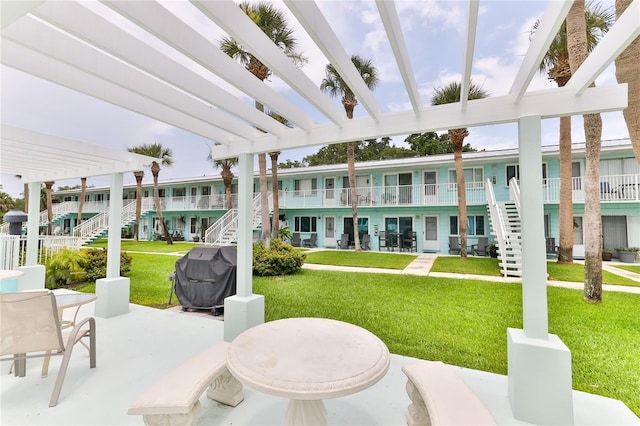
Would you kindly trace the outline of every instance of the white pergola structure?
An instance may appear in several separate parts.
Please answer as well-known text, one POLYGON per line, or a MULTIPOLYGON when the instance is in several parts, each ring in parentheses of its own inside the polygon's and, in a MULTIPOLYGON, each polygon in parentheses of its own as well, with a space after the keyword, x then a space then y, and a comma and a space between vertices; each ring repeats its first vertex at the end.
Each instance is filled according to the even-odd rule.
MULTIPOLYGON (((572 423, 570 352, 557 337, 548 333, 542 202, 540 127, 541 119, 625 109, 627 102, 627 85, 588 87, 640 33, 640 0, 634 1, 565 87, 539 91, 527 90, 543 57, 571 7, 573 0, 549 1, 536 32, 506 95, 468 102, 465 96, 457 103, 434 107, 422 104, 395 2, 384 0, 375 1, 411 106, 403 111, 385 113, 352 64, 350 57, 314 0, 283 0, 285 6, 348 84, 368 114, 348 121, 343 111, 277 48, 231 0, 192 0, 182 5, 187 11, 212 22, 245 47, 324 118, 316 121, 304 109, 263 83, 219 50, 215 40, 209 40, 157 1, 104 1, 99 2, 139 29, 139 35, 128 32, 87 5, 73 1, 2 2, 2 63, 215 141, 214 158, 239 157, 239 250, 237 295, 225 301, 225 339, 230 340, 245 329, 264 321, 264 298, 252 293, 251 262, 251 211, 253 156, 257 153, 388 136, 510 122, 518 122, 523 201, 523 330, 508 330, 509 360, 509 392, 515 417, 534 423, 572 423), (289 128, 261 113, 228 90, 230 86, 286 118, 295 127, 289 128), (169 48, 162 50, 144 42, 149 37, 169 48), (217 79, 210 79, 193 71, 194 64, 217 79)), ((469 88, 480 2, 468 1, 466 42, 462 51, 462 94, 469 88)))
MULTIPOLYGON (((150 165, 154 158, 83 142, 40 133, 3 124, 1 128, 0 149, 0 171, 20 176, 23 182, 29 184, 29 206, 40 206, 40 189, 43 182, 103 175, 111 175, 109 214, 109 229, 121 230, 121 213, 123 206, 123 173, 141 170, 150 165)), ((104 295, 96 304, 96 316, 108 317, 128 312, 129 290, 129 278, 120 276, 120 257, 121 235, 119 231, 109 233, 108 240, 107 271, 106 278, 98 280, 96 286, 98 294, 108 291, 111 297, 104 295)), ((31 208, 28 213, 26 263, 20 268, 24 274, 19 281, 19 289, 24 290, 29 289, 44 288, 45 278, 45 267, 37 263, 40 212, 38 208, 31 208)))

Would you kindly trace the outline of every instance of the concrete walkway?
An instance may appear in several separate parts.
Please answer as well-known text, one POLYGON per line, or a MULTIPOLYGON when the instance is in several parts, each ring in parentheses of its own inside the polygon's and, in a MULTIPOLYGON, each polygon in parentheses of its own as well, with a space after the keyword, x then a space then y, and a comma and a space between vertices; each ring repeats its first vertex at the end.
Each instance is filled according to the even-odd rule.
MULTIPOLYGON (((411 275, 475 280, 495 282, 514 283, 521 283, 523 279, 516 277, 509 277, 436 272, 429 271, 438 255, 429 253, 422 253, 403 270, 376 268, 369 268, 312 264, 305 263, 302 268, 313 270, 324 270, 350 272, 378 273, 411 275)), ((631 279, 640 283, 640 274, 638 274, 615 267, 618 262, 603 262, 603 270, 631 279)), ((640 294, 640 287, 603 284, 603 290, 640 294)), ((573 289, 584 289, 584 283, 580 282, 571 282, 550 280, 546 282, 550 286, 561 287, 573 289)), ((577 263, 583 263, 583 261, 574 261, 577 263)))

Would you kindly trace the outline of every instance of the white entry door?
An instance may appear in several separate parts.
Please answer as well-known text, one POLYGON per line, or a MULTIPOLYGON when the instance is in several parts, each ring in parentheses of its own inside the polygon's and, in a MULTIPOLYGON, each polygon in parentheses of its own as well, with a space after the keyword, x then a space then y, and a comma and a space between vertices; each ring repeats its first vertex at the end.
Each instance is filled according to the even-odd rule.
POLYGON ((573 221, 573 233, 574 237, 573 256, 577 258, 584 258, 585 254, 584 236, 583 221, 583 216, 574 216, 573 221))
POLYGON ((336 216, 325 216, 324 221, 324 232, 323 247, 337 247, 336 230, 336 216))
POLYGON ((440 251, 439 230, 439 223, 438 216, 426 216, 426 214, 423 218, 423 251, 440 251))

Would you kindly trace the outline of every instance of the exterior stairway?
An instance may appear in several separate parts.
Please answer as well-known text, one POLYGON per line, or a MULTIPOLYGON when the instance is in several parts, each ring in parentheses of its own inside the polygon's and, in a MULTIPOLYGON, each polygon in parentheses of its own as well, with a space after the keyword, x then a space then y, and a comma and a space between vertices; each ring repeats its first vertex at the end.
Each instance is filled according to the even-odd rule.
MULTIPOLYGON (((78 209, 78 202, 72 201, 69 201, 60 203, 53 204, 52 209, 52 222, 56 221, 71 213, 77 213, 78 209)), ((40 212, 39 225, 44 226, 48 225, 48 213, 46 209, 40 212)), ((0 227, 0 233, 9 234, 9 223, 3 223, 0 227)), ((27 229, 26 221, 23 225, 23 229, 27 229)))
POLYGON ((498 253, 500 260, 499 265, 502 271, 503 276, 522 276, 522 253, 521 222, 519 210, 519 189, 515 180, 510 181, 510 195, 511 201, 503 202, 497 202, 494 195, 491 182, 487 181, 487 196, 488 206, 491 228, 491 232, 494 236, 497 244, 498 253))
MULTIPOLYGON (((104 212, 96 215, 89 219, 82 221, 81 224, 74 228, 73 236, 80 237, 83 245, 97 240, 108 235, 109 217, 109 212, 104 212)), ((129 228, 135 222, 136 204, 135 200, 123 206, 121 218, 121 229, 129 228)), ((153 198, 143 198, 142 202, 141 217, 153 209, 153 198)))
MULTIPOLYGON (((205 245, 216 245, 221 246, 232 245, 237 242, 238 222, 238 209, 235 208, 228 211, 211 226, 206 230, 204 241, 205 245)), ((261 228, 261 198, 259 193, 254 198, 252 204, 253 217, 252 224, 252 229, 257 229, 261 228)), ((271 191, 269 194, 269 205, 271 211, 273 198, 271 191)))

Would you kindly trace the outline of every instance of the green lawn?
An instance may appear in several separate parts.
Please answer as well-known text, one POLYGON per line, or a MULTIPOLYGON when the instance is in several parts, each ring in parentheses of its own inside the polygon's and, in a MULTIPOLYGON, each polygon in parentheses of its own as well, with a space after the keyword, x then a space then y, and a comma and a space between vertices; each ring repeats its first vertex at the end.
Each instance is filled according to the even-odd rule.
POLYGON ((342 266, 365 267, 371 267, 402 270, 416 258, 416 255, 367 252, 359 252, 343 250, 342 251, 328 250, 326 251, 312 251, 306 253, 305 263, 335 265, 342 266))
MULTIPOLYGON (((553 280, 577 282, 584 282, 584 265, 576 263, 571 265, 559 264, 556 262, 547 262, 547 271, 549 275, 549 279, 553 280)), ((603 270, 603 284, 608 284, 632 286, 640 287, 640 282, 618 275, 603 270)))
MULTIPOLYGON (((507 372, 506 327, 522 328, 521 286, 517 284, 497 284, 477 281, 396 275, 359 273, 347 276, 339 272, 304 270, 295 276, 254 279, 254 291, 265 296, 266 321, 297 316, 312 316, 338 319, 359 325, 373 332, 385 341, 392 353, 425 359, 440 360, 455 365, 503 374, 507 372)), ((637 389, 640 378, 640 317, 637 313, 640 302, 640 295, 606 292, 603 303, 596 305, 583 303, 581 291, 559 288, 549 288, 549 330, 560 337, 572 351, 573 388, 622 400, 636 413, 640 415, 640 394, 637 389)))
MULTIPOLYGON (((455 365, 503 374, 507 372, 506 347, 506 327, 522 328, 521 289, 520 284, 502 284, 478 281, 402 275, 301 270, 298 275, 270 278, 254 278, 254 292, 265 295, 266 321, 295 316, 314 316, 338 319, 356 324, 368 329, 384 340, 392 353, 425 359, 437 359, 455 365)), ((623 400, 636 414, 640 414, 640 395, 637 391, 640 375, 640 316, 636 314, 640 305, 640 295, 606 292, 600 305, 584 304, 581 291, 550 287, 548 291, 550 332, 559 335, 572 351, 574 388, 623 400)), ((133 259, 131 273, 131 302, 161 308, 167 308, 170 285, 168 274, 173 271, 178 256, 137 253, 130 253, 133 259)), ((464 265, 482 264, 493 259, 469 258, 464 265)), ((82 287, 81 291, 94 292, 96 287, 92 284, 82 287)), ((172 305, 178 305, 175 296, 172 305)))
POLYGON ((626 270, 632 272, 637 273, 635 274, 640 274, 640 265, 626 265, 617 264, 613 265, 610 265, 617 268, 626 270))
MULTIPOLYGON (((168 244, 163 241, 146 241, 122 240, 121 245, 121 249, 125 251, 147 252, 160 253, 179 253, 186 254, 192 247, 202 245, 190 242, 175 242, 172 244, 168 244)), ((107 247, 107 239, 102 239, 89 245, 89 247, 103 248, 107 247)))

